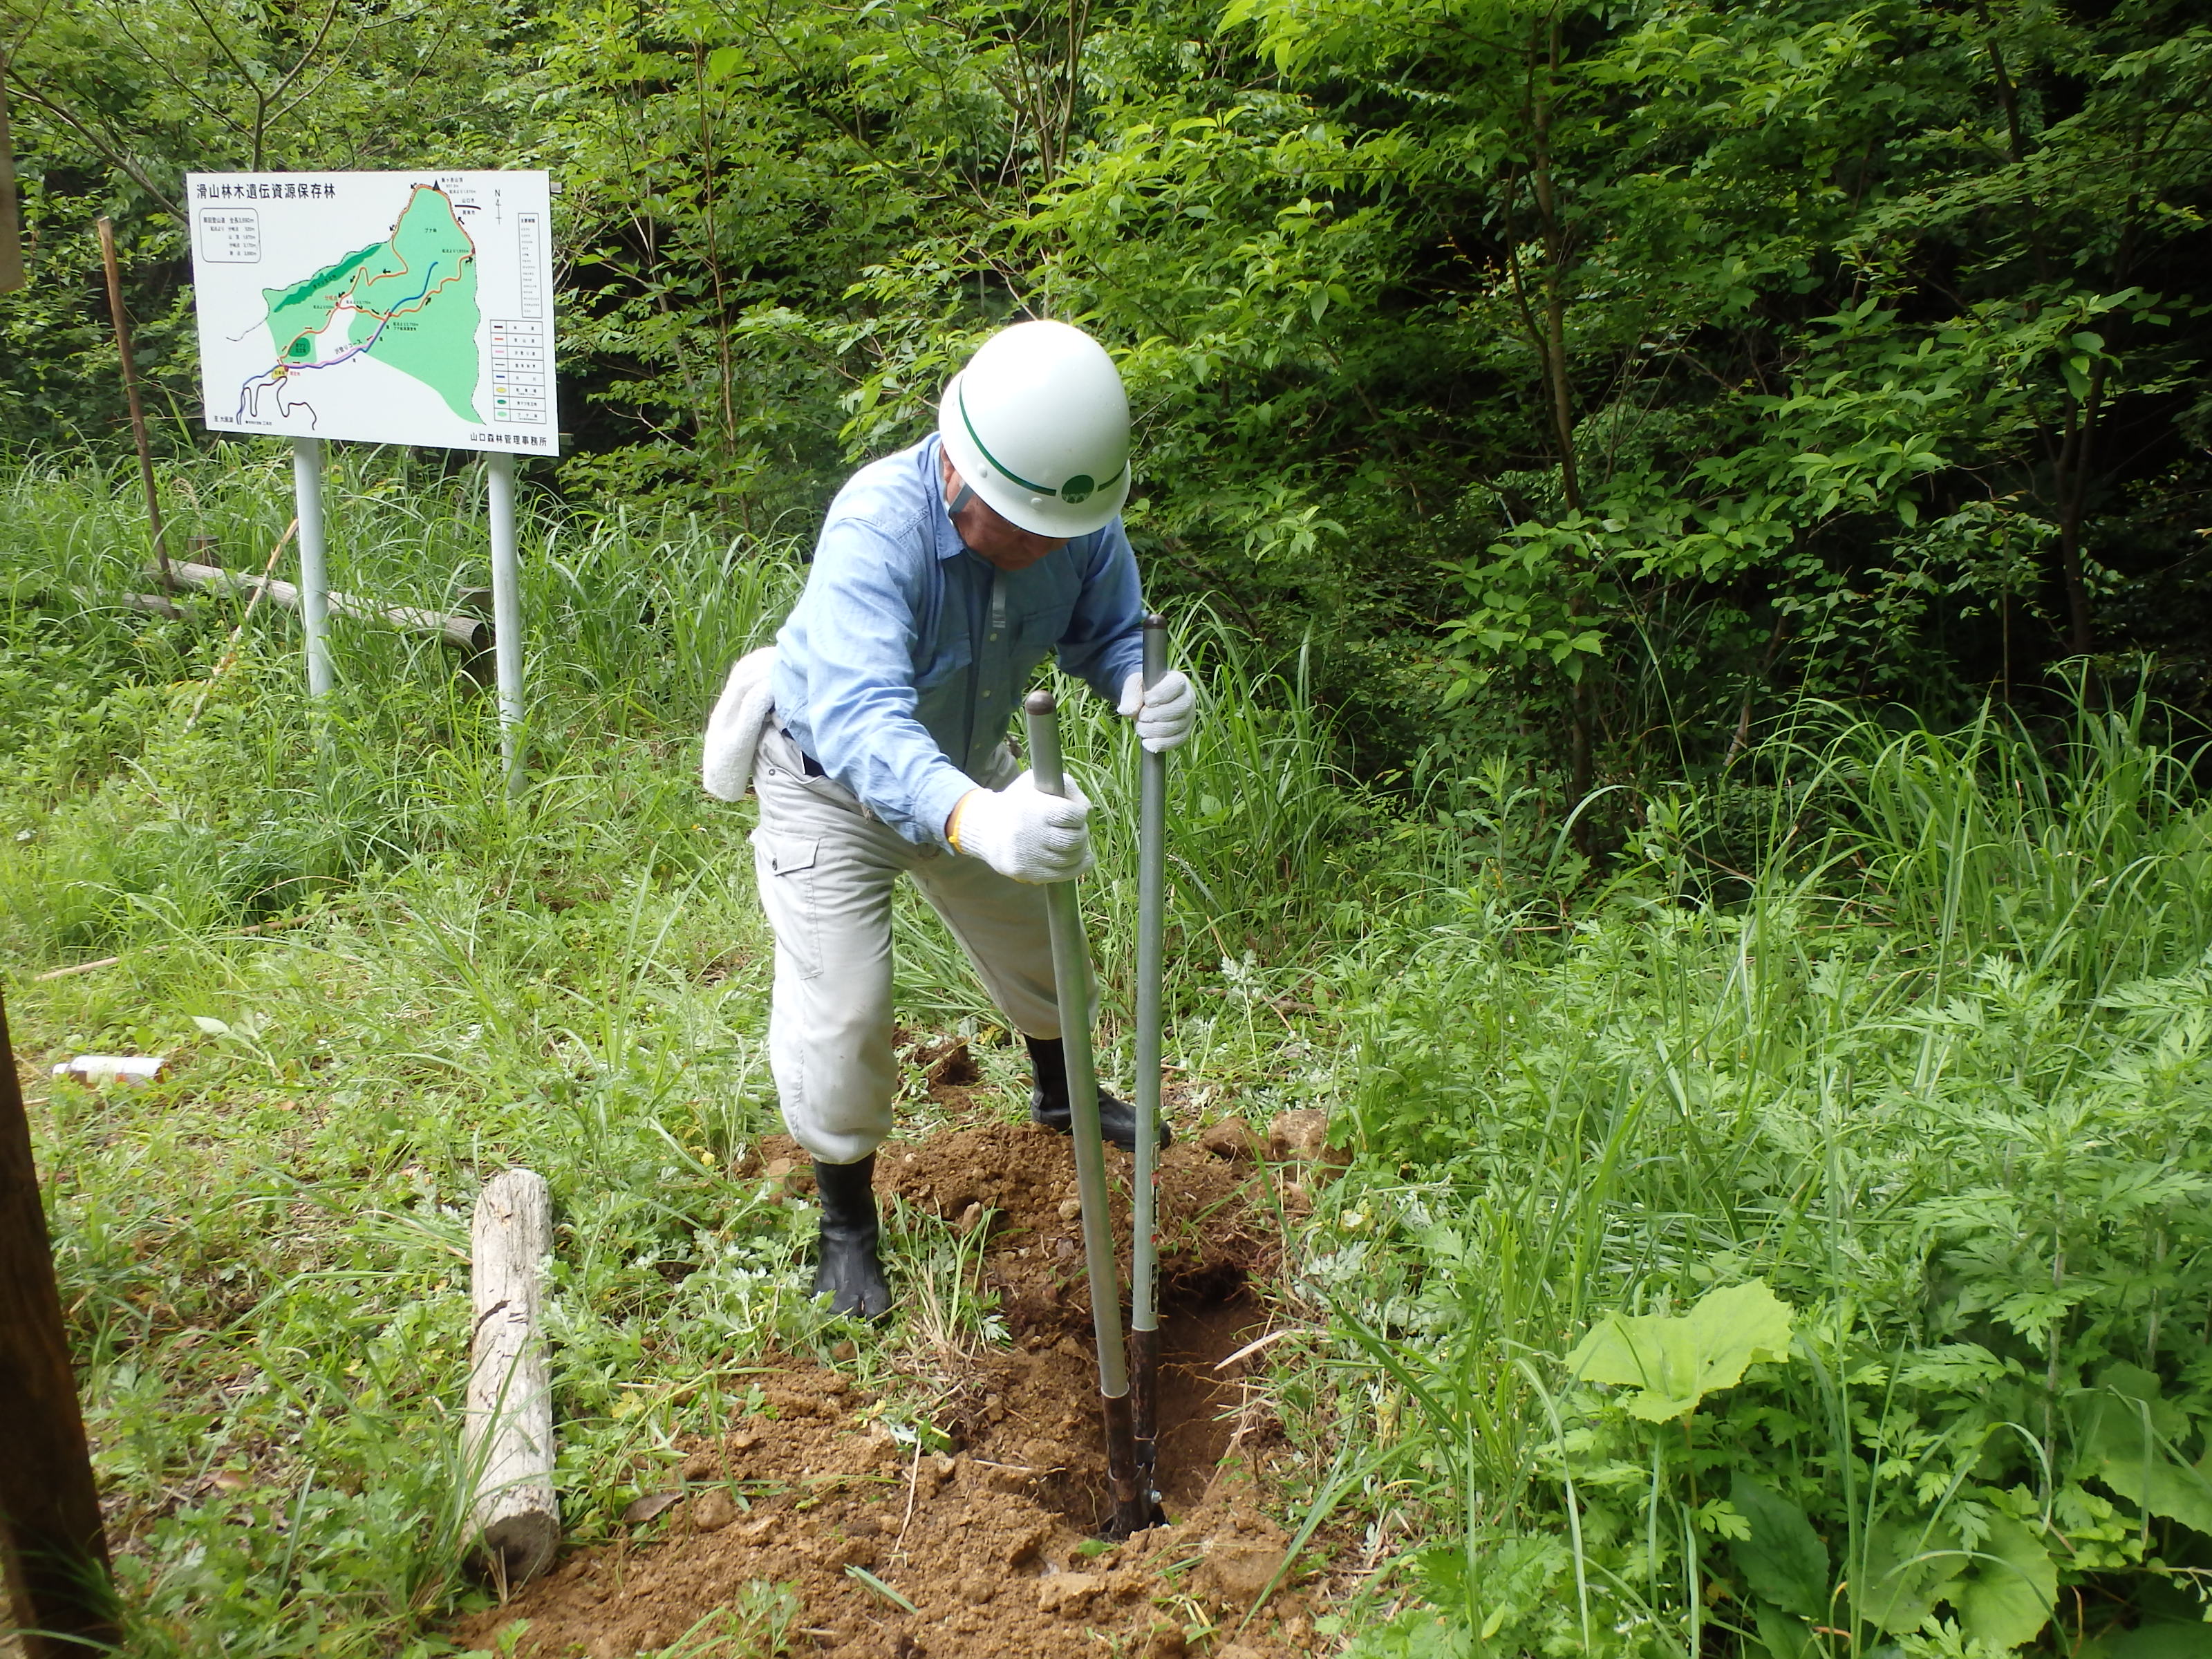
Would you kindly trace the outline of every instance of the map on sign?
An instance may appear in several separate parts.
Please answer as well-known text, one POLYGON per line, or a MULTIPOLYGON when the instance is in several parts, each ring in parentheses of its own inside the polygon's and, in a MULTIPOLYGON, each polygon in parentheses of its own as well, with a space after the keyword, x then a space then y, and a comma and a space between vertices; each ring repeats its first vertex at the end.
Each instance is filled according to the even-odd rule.
POLYGON ((548 175, 537 172, 197 174, 187 176, 205 423, 215 430, 544 454, 557 454, 548 175))

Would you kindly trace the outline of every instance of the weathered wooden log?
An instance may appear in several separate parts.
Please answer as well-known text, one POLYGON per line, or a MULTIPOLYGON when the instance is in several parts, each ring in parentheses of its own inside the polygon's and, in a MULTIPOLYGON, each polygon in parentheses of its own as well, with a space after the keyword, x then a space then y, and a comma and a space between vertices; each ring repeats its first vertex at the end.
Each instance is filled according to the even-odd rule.
MULTIPOLYGON (((131 593, 118 595, 112 602, 125 609, 169 620, 182 620, 185 612, 173 602, 158 595, 131 593)), ((96 605, 101 601, 88 592, 80 589, 77 598, 88 607, 96 605)))
POLYGON ((545 1348, 539 1328, 543 1266, 550 1250, 550 1199, 544 1177, 525 1168, 504 1171, 487 1184, 475 1208, 471 1248, 474 1331, 464 1436, 465 1465, 472 1478, 471 1522, 479 1553, 502 1595, 548 1565, 560 1540, 559 1510, 552 1480, 556 1451, 545 1348))
MULTIPOLYGON (((490 651, 494 641, 493 624, 489 619, 463 612, 448 613, 422 608, 381 606, 355 596, 331 591, 325 596, 329 612, 377 623, 406 632, 431 636, 471 658, 490 651)), ((186 562, 172 562, 172 580, 179 586, 241 594, 264 588, 267 601, 297 612, 301 603, 298 586, 279 580, 240 575, 211 565, 186 562)))
MULTIPOLYGON (((172 601, 159 595, 137 593, 105 594, 79 586, 63 592, 46 590, 28 590, 0 595, 0 602, 26 608, 94 611, 108 609, 120 609, 171 620, 183 620, 187 613, 172 601)), ((4 1659, 4 1650, 0 1650, 0 1659, 4 1659)))

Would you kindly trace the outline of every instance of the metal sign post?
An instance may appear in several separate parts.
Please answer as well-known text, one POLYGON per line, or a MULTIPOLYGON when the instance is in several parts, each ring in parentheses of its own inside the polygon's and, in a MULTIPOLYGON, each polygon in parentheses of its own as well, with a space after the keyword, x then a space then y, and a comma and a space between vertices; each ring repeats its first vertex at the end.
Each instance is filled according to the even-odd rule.
POLYGON ((333 687, 334 677, 328 632, 327 574, 322 489, 325 460, 324 443, 319 438, 301 437, 292 440, 300 567, 300 609, 305 637, 308 687, 312 697, 325 698, 333 687))
POLYGON ((495 453, 486 456, 488 509, 491 562, 496 682, 502 753, 509 795, 520 793, 524 781, 522 732, 523 708, 522 616, 515 523, 515 464, 513 455, 495 453))

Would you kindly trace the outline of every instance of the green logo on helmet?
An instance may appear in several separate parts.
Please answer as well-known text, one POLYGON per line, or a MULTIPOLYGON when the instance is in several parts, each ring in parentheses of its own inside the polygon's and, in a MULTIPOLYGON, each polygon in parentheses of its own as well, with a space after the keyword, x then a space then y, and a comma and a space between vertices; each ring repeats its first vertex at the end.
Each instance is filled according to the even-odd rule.
POLYGON ((1077 474, 1064 482, 1058 493, 1061 500, 1070 505, 1079 505, 1095 493, 1097 487, 1095 481, 1087 475, 1077 474))

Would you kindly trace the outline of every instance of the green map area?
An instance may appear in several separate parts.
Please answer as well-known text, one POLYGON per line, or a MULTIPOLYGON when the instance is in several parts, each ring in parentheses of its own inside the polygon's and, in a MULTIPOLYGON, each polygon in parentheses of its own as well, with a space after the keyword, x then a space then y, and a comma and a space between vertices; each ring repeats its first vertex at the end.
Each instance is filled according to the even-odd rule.
POLYGON ((432 185, 416 185, 387 239, 352 252, 294 285, 262 289, 280 375, 303 383, 316 372, 366 354, 431 386, 456 414, 472 423, 483 420, 472 404, 479 377, 476 337, 479 324, 475 246, 445 193, 432 185), (349 302, 352 307, 343 342, 325 338, 349 302))

